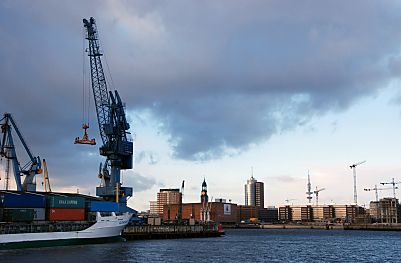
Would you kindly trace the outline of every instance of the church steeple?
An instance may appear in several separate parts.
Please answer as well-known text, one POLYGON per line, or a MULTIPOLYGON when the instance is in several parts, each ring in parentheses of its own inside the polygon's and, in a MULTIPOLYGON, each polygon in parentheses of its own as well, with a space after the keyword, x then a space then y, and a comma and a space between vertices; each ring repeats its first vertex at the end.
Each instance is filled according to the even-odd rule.
POLYGON ((204 180, 202 184, 201 197, 201 203, 207 203, 208 201, 207 189, 207 185, 204 177, 204 180))

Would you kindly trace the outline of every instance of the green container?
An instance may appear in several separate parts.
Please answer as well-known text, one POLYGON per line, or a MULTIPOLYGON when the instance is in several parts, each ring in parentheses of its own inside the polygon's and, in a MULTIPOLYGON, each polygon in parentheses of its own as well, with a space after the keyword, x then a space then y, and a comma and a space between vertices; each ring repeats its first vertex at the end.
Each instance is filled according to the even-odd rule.
POLYGON ((3 218, 4 216, 4 221, 9 222, 29 222, 33 221, 34 215, 34 210, 32 209, 21 209, 18 208, 14 209, 4 209, 3 214, 4 212, 3 218))
POLYGON ((85 208, 85 199, 82 197, 61 196, 48 196, 46 202, 47 207, 52 208, 85 208))

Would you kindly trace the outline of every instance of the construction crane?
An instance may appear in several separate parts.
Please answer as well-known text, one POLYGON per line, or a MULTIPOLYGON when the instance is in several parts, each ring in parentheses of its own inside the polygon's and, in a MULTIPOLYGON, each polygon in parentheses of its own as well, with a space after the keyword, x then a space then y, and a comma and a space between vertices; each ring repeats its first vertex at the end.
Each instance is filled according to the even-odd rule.
POLYGON ((312 196, 313 193, 311 189, 310 177, 309 170, 308 171, 308 177, 307 190, 306 194, 307 194, 308 203, 311 203, 312 198, 311 194, 312 196))
MULTIPOLYGON (((106 157, 103 167, 100 170, 99 176, 102 182, 100 186, 96 188, 96 195, 102 197, 106 200, 114 201, 120 203, 121 210, 125 210, 127 200, 133 193, 132 187, 121 187, 121 170, 133 169, 133 142, 128 138, 130 125, 127 121, 123 103, 117 91, 112 92, 108 90, 101 59, 103 55, 100 50, 98 35, 95 19, 92 17, 88 20, 83 18, 83 23, 87 33, 86 37, 89 46, 87 50, 90 62, 91 80, 91 85, 94 97, 97 118, 102 144, 99 149, 102 156, 106 157)), ((75 143, 80 144, 93 144, 84 136, 84 141, 76 140, 75 143)))
MULTIPOLYGON (((394 189, 392 188, 377 188, 377 186, 376 184, 374 188, 365 188, 364 191, 375 191, 376 202, 380 201, 379 200, 378 191, 387 190, 394 189)), ((395 187, 395 189, 398 189, 398 187, 395 187)))
MULTIPOLYGON (((2 139, 0 143, 0 156, 6 158, 7 160, 11 160, 12 164, 13 172, 16 184, 17 191, 36 191, 36 184, 34 181, 36 175, 42 173, 41 165, 41 161, 39 157, 35 157, 31 152, 22 135, 11 114, 9 113, 5 113, 3 118, 0 120, 1 124, 1 131, 3 134, 2 139), (12 127, 26 152, 29 157, 29 161, 25 165, 21 167, 18 160, 13 137, 12 132, 12 127), (21 176, 25 176, 23 183, 21 183, 21 176)), ((9 172, 9 167, 7 169, 9 172)))
POLYGON ((51 188, 50 181, 48 174, 48 170, 46 161, 44 158, 42 162, 43 163, 43 167, 44 181, 43 180, 44 190, 46 192, 52 192, 51 188))
POLYGON ((394 190, 398 189, 396 186, 396 185, 401 183, 401 182, 395 182, 395 180, 393 177, 391 182, 382 182, 381 184, 383 185, 390 184, 392 185, 393 193, 393 197, 396 198, 396 191, 394 190))
POLYGON ((354 187, 354 203, 357 204, 357 194, 356 177, 356 168, 357 166, 366 162, 366 161, 367 160, 363 161, 350 165, 350 167, 353 171, 354 187))
POLYGON ((318 200, 319 192, 320 192, 324 190, 326 189, 324 188, 320 188, 319 190, 317 186, 316 189, 313 193, 315 194, 316 198, 316 205, 318 205, 318 200))

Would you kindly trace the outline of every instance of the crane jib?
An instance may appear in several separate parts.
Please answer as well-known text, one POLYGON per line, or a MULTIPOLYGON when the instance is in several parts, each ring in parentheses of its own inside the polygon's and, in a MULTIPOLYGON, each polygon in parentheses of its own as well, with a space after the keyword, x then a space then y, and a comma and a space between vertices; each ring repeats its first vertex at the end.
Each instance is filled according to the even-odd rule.
POLYGON ((132 169, 133 153, 133 142, 128 140, 127 136, 130 126, 127 122, 123 103, 117 91, 112 92, 108 91, 107 84, 102 64, 101 58, 103 54, 101 53, 95 19, 91 17, 89 20, 83 19, 84 26, 87 32, 86 38, 89 44, 88 53, 90 66, 91 84, 94 98, 99 130, 103 144, 99 149, 101 155, 106 157, 106 161, 104 166, 99 172, 99 176, 102 180, 102 185, 96 189, 96 194, 109 200, 114 200, 121 203, 126 203, 127 197, 132 196, 132 188, 126 187, 121 187, 120 178, 120 171, 126 169, 132 169))

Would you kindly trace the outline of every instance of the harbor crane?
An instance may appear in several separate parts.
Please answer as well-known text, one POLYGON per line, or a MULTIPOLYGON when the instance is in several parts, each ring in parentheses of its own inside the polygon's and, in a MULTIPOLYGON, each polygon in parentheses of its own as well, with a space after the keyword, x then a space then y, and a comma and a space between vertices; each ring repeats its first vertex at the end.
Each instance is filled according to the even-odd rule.
POLYGON ((319 190, 317 186, 316 189, 314 192, 314 193, 316 197, 316 206, 318 206, 318 200, 319 192, 323 191, 324 190, 326 189, 324 188, 320 188, 319 190))
POLYGON ((43 168, 44 180, 42 184, 44 185, 44 191, 47 192, 52 192, 51 188, 50 181, 49 177, 48 172, 47 164, 45 159, 43 159, 43 168))
POLYGON ((392 185, 393 193, 393 197, 396 198, 396 192, 395 190, 399 188, 395 186, 398 184, 401 184, 401 182, 395 182, 395 180, 393 177, 391 182, 381 182, 382 185, 390 184, 392 185))
POLYGON ((350 167, 353 171, 354 187, 354 203, 357 204, 357 193, 356 176, 356 168, 357 166, 366 162, 366 160, 350 165, 350 167))
MULTIPOLYGON (((107 158, 99 174, 102 184, 96 188, 96 195, 102 197, 106 200, 122 203, 121 210, 128 209, 126 205, 128 199, 133 193, 132 187, 121 187, 121 170, 133 169, 133 141, 128 137, 130 126, 126 119, 124 105, 117 91, 112 92, 108 90, 101 59, 103 55, 101 51, 98 36, 98 32, 95 20, 92 16, 89 20, 83 18, 83 23, 87 33, 86 38, 88 41, 89 46, 87 50, 90 64, 91 85, 94 98, 98 124, 102 144, 99 149, 101 155, 107 158)), ((78 144, 94 144, 95 141, 89 140, 87 136, 84 136, 83 140, 74 140, 78 144)), ((84 124, 85 134, 88 126, 84 124)))
MULTIPOLYGON (((377 188, 377 186, 376 184, 374 188, 365 188, 364 191, 375 191, 376 202, 380 201, 379 200, 378 191, 387 190, 394 189, 389 187, 387 188, 377 188)), ((398 189, 398 187, 395 187, 395 189, 398 189)))
MULTIPOLYGON (((17 191, 25 191, 36 192, 36 184, 34 180, 36 175, 42 173, 41 165, 41 161, 39 157, 35 157, 31 152, 12 116, 10 113, 5 113, 3 118, 0 120, 1 124, 1 131, 3 134, 0 144, 0 157, 3 157, 7 159, 7 161, 11 160, 13 173, 16 183, 17 191), (25 165, 21 167, 18 159, 13 137, 12 132, 13 128, 19 140, 24 148, 26 152, 29 157, 29 161, 25 165), (21 184, 21 177, 25 176, 24 180, 21 184)), ((9 171, 9 166, 7 163, 7 174, 9 171)))
POLYGON ((308 203, 311 203, 312 197, 313 191, 312 193, 310 179, 309 169, 308 172, 308 177, 307 190, 306 194, 307 194, 308 203))

